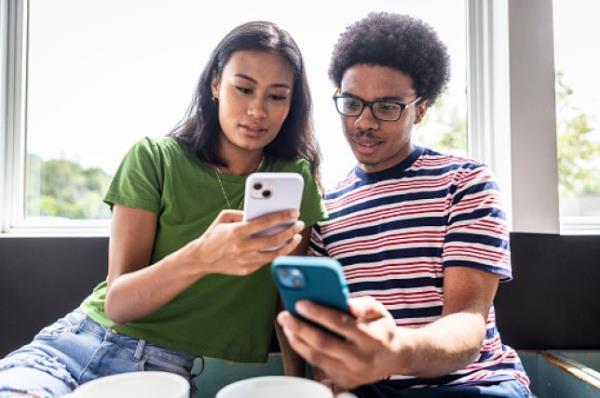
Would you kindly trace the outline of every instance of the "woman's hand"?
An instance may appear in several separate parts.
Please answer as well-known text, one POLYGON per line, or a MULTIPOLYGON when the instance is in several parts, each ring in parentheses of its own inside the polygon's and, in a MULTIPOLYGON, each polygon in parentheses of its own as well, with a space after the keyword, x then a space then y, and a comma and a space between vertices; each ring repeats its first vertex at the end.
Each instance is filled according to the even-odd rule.
POLYGON ((302 240, 301 233, 304 227, 303 222, 297 220, 299 214, 297 210, 289 210, 273 213, 248 221, 243 221, 243 212, 235 210, 223 210, 217 217, 201 237, 189 243, 183 250, 184 260, 189 266, 194 267, 199 274, 215 273, 241 276, 251 274, 265 264, 270 262, 278 256, 290 254, 302 240), (255 234, 284 223, 293 223, 291 226, 271 236, 257 237, 255 234), (278 250, 268 250, 276 246, 278 250))
POLYGON ((109 261, 108 290, 105 305, 105 310, 110 319, 117 323, 125 323, 147 315, 160 308, 202 277, 209 273, 219 273, 233 275, 246 275, 253 272, 279 255, 289 254, 301 240, 299 233, 303 227, 303 222, 296 222, 290 227, 270 237, 253 237, 254 234, 284 222, 294 222, 298 217, 298 211, 286 211, 272 214, 246 222, 242 221, 242 211, 222 211, 203 235, 182 248, 153 264, 149 264, 154 243, 157 217, 154 213, 144 210, 115 205, 111 230, 109 261), (278 246, 285 245, 276 251, 260 252, 262 250, 278 246))

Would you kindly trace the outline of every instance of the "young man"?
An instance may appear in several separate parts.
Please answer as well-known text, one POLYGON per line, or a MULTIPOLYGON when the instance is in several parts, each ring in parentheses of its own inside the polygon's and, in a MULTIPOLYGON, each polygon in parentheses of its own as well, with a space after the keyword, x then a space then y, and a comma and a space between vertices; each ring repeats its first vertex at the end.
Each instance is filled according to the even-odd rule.
POLYGON ((529 381, 515 351, 501 342, 496 326, 492 303, 499 281, 511 279, 509 239, 498 188, 489 170, 475 161, 442 154, 414 145, 411 139, 412 127, 420 122, 449 79, 449 59, 446 48, 432 29, 421 21, 407 16, 378 13, 372 14, 347 28, 335 46, 329 71, 330 77, 338 89, 334 98, 346 138, 359 164, 325 197, 330 217, 312 230, 311 250, 313 255, 334 257, 341 262, 352 294, 351 305, 352 317, 309 302, 301 302, 296 309, 304 316, 342 335, 344 339, 335 338, 283 311, 278 318, 294 349, 309 362, 322 370, 337 388, 350 389, 360 397, 420 397, 457 396, 529 397, 529 381))

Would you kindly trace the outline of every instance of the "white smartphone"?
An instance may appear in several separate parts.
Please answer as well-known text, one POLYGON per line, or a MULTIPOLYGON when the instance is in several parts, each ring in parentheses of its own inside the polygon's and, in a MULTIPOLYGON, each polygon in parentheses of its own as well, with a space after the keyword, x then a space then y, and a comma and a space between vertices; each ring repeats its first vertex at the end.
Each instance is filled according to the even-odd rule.
MULTIPOLYGON (((248 176, 245 187, 244 220, 251 220, 263 215, 284 210, 295 209, 299 209, 301 202, 304 184, 304 181, 301 175, 297 173, 286 173, 282 172, 266 173, 258 172, 248 176)), ((283 223, 255 235, 260 236, 266 236, 275 234, 289 227, 293 223, 283 223)), ((267 250, 276 250, 282 246, 271 248, 267 250)))

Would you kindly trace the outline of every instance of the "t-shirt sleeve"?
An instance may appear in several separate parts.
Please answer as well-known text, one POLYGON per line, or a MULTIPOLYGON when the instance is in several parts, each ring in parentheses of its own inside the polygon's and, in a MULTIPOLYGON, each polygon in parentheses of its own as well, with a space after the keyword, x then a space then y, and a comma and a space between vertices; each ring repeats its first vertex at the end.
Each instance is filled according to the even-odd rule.
POLYGON ((301 162, 301 173, 304 180, 304 187, 300 210, 300 218, 304 223, 306 227, 311 227, 319 221, 324 220, 327 216, 322 194, 320 188, 310 172, 310 167, 307 161, 303 160, 301 162))
POLYGON ((158 214, 160 210, 162 179, 161 155, 157 144, 149 138, 145 138, 134 145, 125 156, 111 182, 103 201, 108 204, 112 208, 114 204, 119 204, 130 207, 143 209, 158 214))
POLYGON ((451 201, 448 216, 448 224, 443 249, 442 259, 444 268, 452 266, 460 266, 471 267, 501 275, 501 280, 506 281, 512 279, 508 229, 500 192, 491 172, 485 166, 479 166, 472 169, 462 169, 459 173, 455 191, 451 201))

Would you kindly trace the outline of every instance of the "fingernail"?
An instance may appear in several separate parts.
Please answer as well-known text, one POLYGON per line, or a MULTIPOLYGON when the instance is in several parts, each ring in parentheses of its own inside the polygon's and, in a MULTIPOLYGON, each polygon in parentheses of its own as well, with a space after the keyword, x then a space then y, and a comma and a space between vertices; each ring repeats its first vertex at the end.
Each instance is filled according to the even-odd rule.
POLYGON ((304 315, 308 315, 310 312, 309 306, 307 302, 305 300, 301 300, 296 303, 295 308, 300 314, 304 315))
POLYGON ((280 313, 277 317, 277 320, 278 322, 282 327, 286 325, 287 324, 287 320, 285 315, 284 313, 280 313))
POLYGON ((283 327, 284 334, 289 338, 291 336, 293 336, 293 331, 290 329, 286 327, 283 327))

